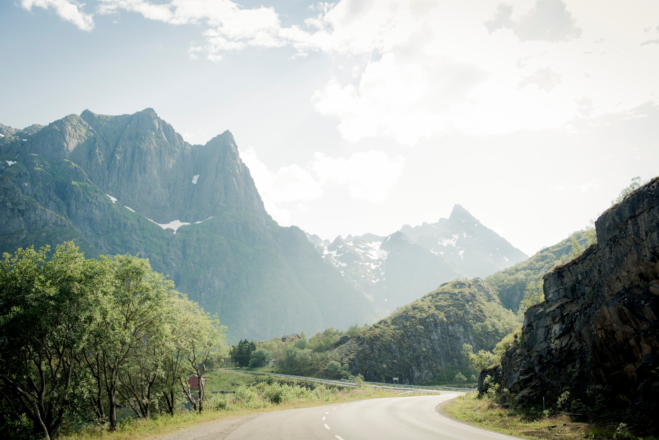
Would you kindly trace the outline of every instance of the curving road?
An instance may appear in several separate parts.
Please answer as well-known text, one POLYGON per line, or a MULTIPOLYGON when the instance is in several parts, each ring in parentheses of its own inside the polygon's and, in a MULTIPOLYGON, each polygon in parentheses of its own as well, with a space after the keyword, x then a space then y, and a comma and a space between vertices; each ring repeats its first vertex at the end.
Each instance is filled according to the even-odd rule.
POLYGON ((247 420, 224 436, 217 436, 229 440, 253 440, 258 439, 281 440, 392 440, 396 439, 415 440, 431 439, 436 440, 499 440, 515 438, 461 423, 443 416, 437 409, 437 405, 461 395, 463 393, 446 392, 439 395, 373 399, 328 406, 272 412, 247 420))

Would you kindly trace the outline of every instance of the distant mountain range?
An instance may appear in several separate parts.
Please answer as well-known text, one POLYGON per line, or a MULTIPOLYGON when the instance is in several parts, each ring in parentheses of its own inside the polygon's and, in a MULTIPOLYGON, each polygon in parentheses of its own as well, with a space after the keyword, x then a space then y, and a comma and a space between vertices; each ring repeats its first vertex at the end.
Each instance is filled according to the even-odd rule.
POLYGON ((460 205, 455 205, 448 219, 442 218, 436 223, 413 227, 406 225, 396 232, 386 237, 368 234, 360 236, 337 237, 332 243, 314 235, 306 235, 326 263, 339 270, 342 276, 379 307, 389 312, 418 299, 443 283, 458 278, 485 277, 529 258, 528 256, 481 223, 460 205))
POLYGON ((90 257, 128 253, 148 258, 153 268, 170 276, 181 290, 228 326, 229 341, 236 341, 240 338, 262 339, 303 330, 311 333, 330 327, 345 328, 356 323, 372 322, 376 317, 376 308, 331 265, 325 264, 299 228, 281 227, 267 214, 249 171, 240 159, 234 138, 228 130, 203 145, 190 145, 150 108, 132 115, 104 116, 86 110, 80 115, 70 115, 44 127, 35 125, 21 131, 0 124, 0 252, 11 252, 20 247, 55 245, 71 239, 90 257))

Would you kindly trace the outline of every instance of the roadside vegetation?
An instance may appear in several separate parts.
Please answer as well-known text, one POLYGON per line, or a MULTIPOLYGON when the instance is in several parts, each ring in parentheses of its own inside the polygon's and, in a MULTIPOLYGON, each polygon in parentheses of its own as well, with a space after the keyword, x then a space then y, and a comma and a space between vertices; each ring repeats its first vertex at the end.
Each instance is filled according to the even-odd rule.
POLYGON ((0 264, 0 415, 0 432, 4 439, 53 438, 60 432, 90 426, 100 432, 117 430, 121 418, 148 419, 167 415, 172 418, 185 403, 198 412, 203 411, 205 397, 204 386, 192 391, 188 378, 195 375, 204 378, 210 360, 226 351, 224 328, 218 321, 174 289, 174 283, 152 270, 147 260, 128 255, 86 260, 73 243, 64 243, 51 254, 49 248, 19 250, 13 255, 5 254, 0 264))
POLYGON ((445 411, 454 418, 488 429, 502 433, 530 439, 555 439, 560 440, 583 439, 605 439, 656 440, 656 437, 639 437, 631 433, 625 423, 587 423, 574 420, 567 412, 557 411, 544 411, 540 408, 523 408, 510 405, 506 407, 499 404, 494 393, 490 393, 479 399, 476 393, 469 393, 463 398, 456 399, 445 407, 445 411))
POLYGON ((233 371, 215 370, 208 374, 206 409, 202 414, 185 408, 180 409, 174 416, 156 415, 148 419, 127 418, 121 421, 114 432, 101 431, 97 426, 87 425, 63 432, 59 438, 63 440, 89 440, 97 438, 102 434, 105 440, 122 440, 146 438, 192 427, 200 423, 263 412, 300 408, 371 398, 393 397, 399 396, 400 392, 385 391, 369 387, 349 387, 335 386, 303 381, 295 381, 284 378, 274 378, 270 376, 256 376, 252 374, 233 371))

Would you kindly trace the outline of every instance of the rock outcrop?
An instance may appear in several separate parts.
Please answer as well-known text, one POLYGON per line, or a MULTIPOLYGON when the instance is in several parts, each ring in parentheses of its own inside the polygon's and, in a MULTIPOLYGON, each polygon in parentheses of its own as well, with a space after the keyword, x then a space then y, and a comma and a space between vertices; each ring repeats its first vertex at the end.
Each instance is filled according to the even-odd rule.
POLYGON ((555 268, 544 276, 544 302, 530 308, 525 314, 523 328, 512 348, 502 358, 500 386, 515 395, 518 401, 528 404, 539 403, 543 396, 550 406, 568 390, 573 412, 578 413, 589 406, 625 411, 640 418, 658 414, 659 405, 659 178, 655 178, 601 215, 596 222, 597 242, 576 259, 555 268))

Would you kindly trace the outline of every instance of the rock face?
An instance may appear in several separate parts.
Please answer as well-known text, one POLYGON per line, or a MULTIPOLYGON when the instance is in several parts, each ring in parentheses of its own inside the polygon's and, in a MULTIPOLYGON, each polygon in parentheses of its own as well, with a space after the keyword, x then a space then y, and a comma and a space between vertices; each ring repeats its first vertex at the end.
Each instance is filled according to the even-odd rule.
POLYGON ((74 240, 89 257, 129 253, 148 258, 153 268, 170 276, 179 290, 201 304, 207 312, 218 314, 222 323, 228 326, 229 339, 264 339, 300 331, 314 332, 331 326, 341 328, 375 319, 375 307, 346 282, 336 269, 324 263, 302 231, 295 227, 281 228, 266 212, 248 169, 242 162, 233 136, 227 131, 203 145, 190 145, 150 108, 132 115, 106 116, 85 111, 80 115, 70 115, 45 127, 34 126, 21 130, 0 126, 0 252, 13 252, 19 247, 56 245, 66 240, 74 240))
POLYGON ((471 281, 457 281, 446 283, 422 298, 400 309, 385 319, 377 323, 338 349, 343 363, 348 363, 352 374, 362 374, 367 381, 392 382, 392 377, 398 377, 400 383, 417 384, 429 383, 439 376, 451 380, 458 371, 467 371, 468 367, 462 355, 463 344, 471 344, 475 351, 492 349, 506 335, 513 331, 519 324, 514 314, 501 306, 495 292, 479 278, 471 281))
POLYGON ((596 222, 597 244, 590 247, 580 256, 566 264, 556 268, 544 277, 545 302, 532 307, 526 312, 522 331, 513 347, 502 357, 501 386, 516 394, 521 401, 533 404, 544 396, 550 405, 565 391, 570 391, 573 406, 603 404, 609 408, 626 409, 638 416, 654 420, 659 406, 659 256, 659 178, 656 178, 604 213, 596 222))

